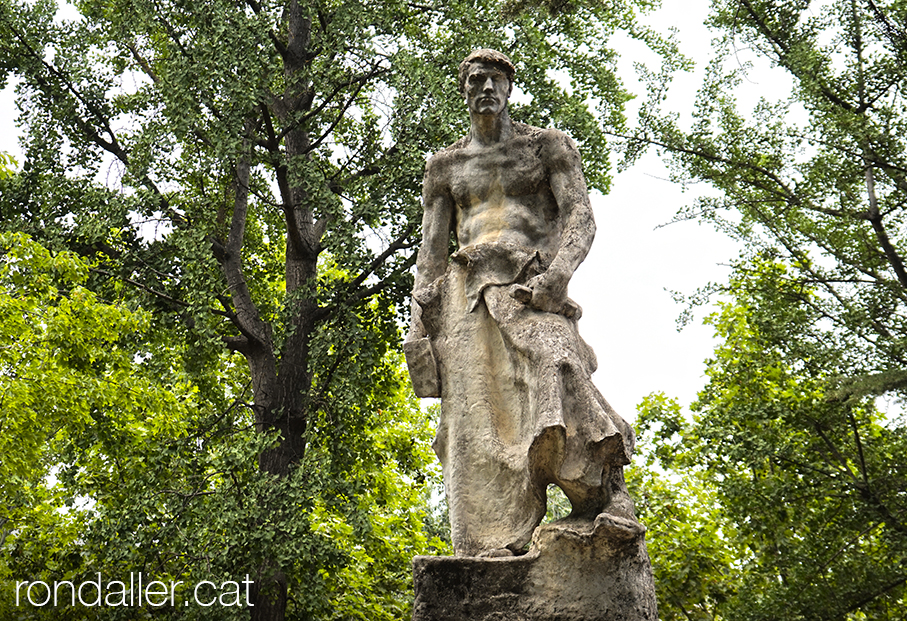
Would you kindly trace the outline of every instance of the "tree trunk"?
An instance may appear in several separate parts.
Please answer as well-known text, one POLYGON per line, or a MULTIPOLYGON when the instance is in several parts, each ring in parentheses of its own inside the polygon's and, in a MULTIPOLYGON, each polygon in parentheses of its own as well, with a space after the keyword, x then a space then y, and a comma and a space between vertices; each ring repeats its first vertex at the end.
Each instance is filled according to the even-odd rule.
MULTIPOLYGON (((309 340, 316 324, 317 303, 309 297, 295 295, 316 277, 322 227, 315 223, 309 197, 292 172, 308 154, 310 140, 305 126, 295 125, 285 136, 285 162, 278 173, 286 230, 285 280, 288 303, 286 331, 288 335, 281 351, 275 356, 272 343, 247 356, 253 375, 256 427, 262 433, 277 431, 281 438, 275 447, 263 451, 259 457, 260 472, 279 477, 289 477, 294 466, 302 462, 306 446, 305 437, 309 412, 308 397, 313 382, 309 364, 309 340)), ((297 115, 311 106, 311 87, 301 80, 310 43, 311 22, 303 17, 297 0, 290 0, 285 9, 288 25, 288 42, 283 64, 288 89, 272 109, 283 128, 297 124, 297 115)), ((288 574, 274 560, 266 559, 259 570, 253 588, 251 617, 253 621, 284 621, 288 597, 288 574)))

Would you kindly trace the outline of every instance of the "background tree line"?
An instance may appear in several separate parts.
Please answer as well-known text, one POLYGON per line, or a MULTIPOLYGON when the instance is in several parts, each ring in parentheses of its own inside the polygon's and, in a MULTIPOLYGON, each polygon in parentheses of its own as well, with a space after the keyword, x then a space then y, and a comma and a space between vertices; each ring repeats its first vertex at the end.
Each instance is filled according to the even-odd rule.
POLYGON ((866 0, 796 2, 717 0, 707 21, 717 34, 715 58, 708 67, 689 131, 662 107, 671 71, 649 73, 649 94, 636 132, 626 146, 630 161, 652 145, 666 155, 678 183, 704 181, 721 191, 678 212, 677 218, 707 221, 740 241, 743 252, 734 262, 730 282, 709 285, 690 298, 692 306, 708 298, 719 302, 707 319, 720 341, 706 371, 708 381, 686 417, 671 398, 654 393, 641 405, 639 426, 650 469, 642 477, 643 510, 654 530, 652 554, 659 572, 661 614, 663 619, 902 619, 907 617, 907 421, 903 406, 907 349, 907 275, 905 271, 907 186, 905 79, 907 74, 907 3, 866 0), (764 62, 791 79, 794 91, 782 101, 761 100, 753 110, 740 110, 734 94, 748 72, 747 59, 764 62))
MULTIPOLYGON (((71 580, 138 573, 191 583, 252 578, 254 608, 157 608, 156 617, 286 619, 404 619, 411 602, 409 563, 414 554, 445 552, 444 525, 430 501, 438 480, 429 446, 432 426, 410 393, 398 351, 421 215, 419 197, 425 157, 462 135, 468 122, 456 89, 456 66, 474 47, 495 46, 512 55, 528 102, 513 107, 514 119, 569 131, 584 151, 589 185, 607 192, 610 156, 605 133, 623 131, 626 93, 614 74, 609 35, 621 29, 671 58, 671 45, 637 24, 635 13, 652 7, 645 1, 592 4, 471 1, 460 2, 91 0, 61 7, 52 0, 0 0, 0 79, 16 78, 25 155, 20 172, 0 181, 0 287, 9 312, 2 317, 2 528, 0 580, 71 580)), ((6 586, 0 598, 3 617, 132 619, 151 610, 17 609, 6 586)))
MULTIPOLYGON (((743 243, 729 283, 712 284, 693 298, 720 301, 708 319, 720 340, 691 416, 665 395, 653 394, 639 407, 640 457, 631 478, 649 537, 662 619, 903 619, 907 576, 907 421, 896 406, 907 384, 904 240, 906 4, 902 1, 767 2, 715 0, 709 21, 719 38, 688 130, 663 105, 672 74, 690 65, 670 43, 637 23, 652 3, 554 2, 79 2, 77 15, 58 17, 54 2, 0 2, 0 76, 18 76, 26 156, 19 172, 0 180, 2 384, 2 578, 66 579, 141 571, 188 582, 250 573, 256 584, 255 609, 161 610, 155 616, 285 619, 407 618, 409 557, 445 551, 444 524, 429 498, 437 477, 428 443, 432 429, 408 391, 397 348, 420 219, 418 196, 424 158, 465 131, 452 70, 472 47, 495 45, 513 57, 528 102, 513 106, 515 120, 567 130, 580 145, 590 187, 608 191, 610 137, 618 134, 626 165, 653 146, 666 155, 679 182, 706 181, 722 192, 683 209, 677 217, 707 221, 743 243), (627 125, 623 107, 630 96, 616 77, 608 36, 621 29, 659 52, 665 65, 646 74, 649 89, 637 123, 627 125), (794 78, 791 97, 740 111, 734 99, 750 53, 794 78)), ((133 618, 135 610, 57 610, 48 618, 133 618)))

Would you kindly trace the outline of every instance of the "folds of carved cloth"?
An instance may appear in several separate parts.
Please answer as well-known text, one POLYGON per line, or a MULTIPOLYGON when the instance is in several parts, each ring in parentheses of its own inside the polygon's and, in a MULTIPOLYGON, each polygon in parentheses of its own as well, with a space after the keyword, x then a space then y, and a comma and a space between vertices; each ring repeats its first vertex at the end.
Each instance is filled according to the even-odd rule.
POLYGON ((546 488, 551 482, 561 487, 571 501, 575 516, 590 519, 617 503, 632 519, 632 506, 623 484, 622 466, 628 463, 635 443, 632 429, 609 405, 590 380, 596 365, 595 355, 579 335, 575 318, 535 310, 512 297, 511 285, 524 283, 545 268, 535 252, 508 245, 489 244, 456 252, 445 276, 433 285, 433 300, 423 300, 423 315, 438 361, 442 393, 442 414, 434 445, 442 466, 451 519, 453 544, 458 556, 472 556, 503 548, 519 554, 546 512, 546 488))

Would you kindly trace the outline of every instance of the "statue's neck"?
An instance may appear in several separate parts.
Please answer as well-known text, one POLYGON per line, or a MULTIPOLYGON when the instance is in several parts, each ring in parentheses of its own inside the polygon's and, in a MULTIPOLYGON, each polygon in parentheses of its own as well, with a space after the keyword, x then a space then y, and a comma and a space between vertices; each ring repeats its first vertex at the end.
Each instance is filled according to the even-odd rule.
POLYGON ((512 130, 512 124, 506 107, 499 115, 470 113, 471 127, 469 136, 470 142, 485 146, 504 141, 509 137, 512 130))

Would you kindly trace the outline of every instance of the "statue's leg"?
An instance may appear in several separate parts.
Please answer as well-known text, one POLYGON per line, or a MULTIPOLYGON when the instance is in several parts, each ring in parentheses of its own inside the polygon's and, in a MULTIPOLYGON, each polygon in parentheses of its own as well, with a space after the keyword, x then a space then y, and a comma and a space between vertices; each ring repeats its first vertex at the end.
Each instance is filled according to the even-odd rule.
POLYGON ((435 342, 440 361, 442 392, 441 419, 434 447, 442 464, 450 514, 454 549, 458 556, 499 555, 521 553, 545 512, 545 489, 532 480, 528 464, 527 447, 532 438, 532 419, 526 413, 529 404, 528 385, 531 380, 521 362, 522 354, 514 352, 502 336, 500 325, 490 316, 485 303, 468 312, 463 292, 462 271, 456 268, 448 273, 443 329, 435 342))
POLYGON ((626 518, 635 521, 635 505, 628 492, 624 476, 623 467, 618 465, 613 465, 608 467, 610 471, 605 483, 608 487, 608 501, 602 512, 626 518))
POLYGON ((603 515, 619 518, 620 523, 624 521, 632 524, 631 529, 635 531, 637 522, 634 503, 629 494, 623 474, 623 467, 619 465, 609 465, 604 468, 601 486, 590 486, 574 481, 561 481, 557 483, 571 502, 572 512, 564 521, 594 521, 598 516, 603 515))
POLYGON ((619 516, 633 519, 633 504, 627 492, 621 465, 629 461, 633 440, 633 430, 617 415, 595 387, 591 379, 591 369, 595 366, 594 356, 579 336, 575 320, 559 315, 535 310, 516 302, 504 288, 489 288, 485 294, 489 309, 500 327, 501 338, 511 355, 512 365, 523 379, 528 395, 523 432, 530 439, 529 462, 533 483, 545 489, 548 483, 554 483, 562 489, 572 504, 571 519, 593 520, 601 513, 610 511, 619 516))

